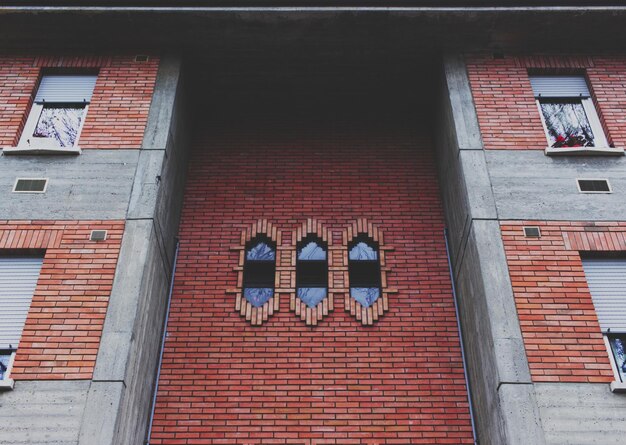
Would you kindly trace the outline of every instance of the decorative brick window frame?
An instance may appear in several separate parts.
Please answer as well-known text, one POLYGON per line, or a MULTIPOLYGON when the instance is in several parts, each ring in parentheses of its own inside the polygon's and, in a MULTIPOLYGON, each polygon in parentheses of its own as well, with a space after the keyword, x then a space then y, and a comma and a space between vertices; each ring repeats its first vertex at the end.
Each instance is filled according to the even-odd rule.
POLYGON ((343 290, 345 297, 345 310, 348 312, 364 325, 373 325, 389 308, 389 293, 397 293, 397 290, 388 288, 387 276, 388 268, 386 265, 386 252, 393 250, 393 247, 385 245, 382 231, 375 225, 364 218, 360 218, 352 223, 347 229, 343 237, 342 261, 343 277, 343 290), (378 244, 378 251, 380 263, 381 283, 381 294, 377 300, 369 307, 364 307, 360 303, 350 296, 350 288, 348 268, 349 255, 348 244, 360 234, 365 234, 378 244))
POLYGON ((335 298, 344 298, 344 309, 364 325, 373 325, 389 308, 389 294, 398 293, 396 289, 389 288, 387 282, 386 252, 394 250, 391 246, 385 245, 383 234, 378 227, 364 218, 360 218, 347 227, 339 229, 331 229, 314 219, 309 219, 295 230, 279 230, 266 219, 260 219, 254 224, 242 230, 239 244, 230 249, 239 253, 237 266, 233 269, 237 272, 237 286, 226 291, 236 295, 235 310, 251 324, 257 326, 261 325, 280 309, 280 294, 289 295, 290 310, 309 326, 314 326, 334 309, 335 298), (296 278, 297 244, 311 234, 317 236, 328 245, 328 291, 326 297, 314 308, 309 307, 297 297, 296 278), (243 295, 243 285, 246 244, 260 234, 264 234, 276 244, 276 269, 274 295, 261 307, 253 307, 243 295), (365 234, 378 244, 378 251, 380 262, 381 284, 381 295, 372 306, 366 308, 350 296, 348 243, 361 234, 365 234), (341 244, 333 243, 333 234, 341 234, 341 244))
POLYGON ((290 309, 308 325, 315 325, 334 309, 334 293, 337 293, 332 284, 334 270, 332 256, 332 250, 343 246, 332 246, 332 237, 325 226, 313 219, 308 219, 302 226, 297 228, 295 243, 293 243, 292 256, 290 259, 290 263, 293 276, 295 277, 297 257, 297 245, 308 236, 312 234, 318 237, 327 244, 328 248, 327 254, 328 264, 328 287, 327 294, 313 309, 306 305, 297 295, 297 289, 294 281, 293 289, 290 292, 290 309))
POLYGON ((272 314, 279 311, 281 286, 285 280, 283 266, 285 258, 284 252, 286 248, 282 246, 282 233, 270 222, 266 219, 260 219, 254 224, 244 229, 241 234, 239 245, 231 247, 231 249, 239 252, 238 266, 234 268, 238 274, 236 288, 230 290, 227 292, 236 294, 235 310, 243 317, 253 325, 260 325, 267 321, 272 314), (264 234, 276 244, 276 266, 274 292, 273 296, 260 307, 253 307, 243 295, 243 289, 244 267, 246 251, 246 244, 255 238, 258 234, 264 234))

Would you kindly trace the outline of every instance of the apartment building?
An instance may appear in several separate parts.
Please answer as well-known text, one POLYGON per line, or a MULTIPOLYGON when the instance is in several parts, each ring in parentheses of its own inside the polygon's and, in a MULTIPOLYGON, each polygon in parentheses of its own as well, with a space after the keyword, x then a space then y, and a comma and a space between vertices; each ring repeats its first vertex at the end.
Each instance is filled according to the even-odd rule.
POLYGON ((451 2, 297 4, 130 1, 7 2, 0 6, 4 50, 0 53, 0 410, 0 444, 340 444, 619 444, 626 433, 626 221, 623 193, 626 186, 626 57, 620 37, 626 9, 610 2, 451 2))

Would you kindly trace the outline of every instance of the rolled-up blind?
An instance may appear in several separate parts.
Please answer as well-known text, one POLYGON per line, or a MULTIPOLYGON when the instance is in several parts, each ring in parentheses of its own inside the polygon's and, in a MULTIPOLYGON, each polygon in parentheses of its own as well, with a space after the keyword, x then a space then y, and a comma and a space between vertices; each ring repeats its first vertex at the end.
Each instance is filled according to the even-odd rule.
POLYGON ((600 325, 601 329, 605 332, 609 329, 614 332, 626 332, 626 259, 616 259, 583 259, 583 264, 584 270, 600 325))
POLYGON ((97 77, 93 75, 45 75, 42 79, 34 101, 38 103, 44 102, 63 103, 90 102, 97 77))
POLYGON ((542 97, 546 98, 551 97, 565 98, 572 97, 590 97, 590 93, 584 76, 575 75, 563 76, 557 76, 540 75, 536 76, 529 76, 535 97, 542 97))
POLYGON ((43 261, 42 257, 0 257, 0 349, 17 348, 31 303, 43 261))

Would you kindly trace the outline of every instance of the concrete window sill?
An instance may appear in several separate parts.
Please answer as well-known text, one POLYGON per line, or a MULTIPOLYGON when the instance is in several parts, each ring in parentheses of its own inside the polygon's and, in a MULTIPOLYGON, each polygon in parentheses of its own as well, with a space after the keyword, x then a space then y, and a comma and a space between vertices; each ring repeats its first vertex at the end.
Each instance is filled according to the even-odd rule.
POLYGON ((624 155, 624 148, 604 147, 586 147, 564 148, 559 148, 547 147, 545 150, 545 154, 549 156, 614 156, 620 156, 624 155))
POLYGON ((77 155, 81 154, 81 149, 78 147, 3 147, 3 155, 77 155))
POLYGON ((610 388, 613 393, 626 393, 626 383, 622 382, 614 381, 610 384, 610 388))
POLYGON ((14 390, 14 380, 12 379, 3 379, 5 380, 0 380, 0 391, 14 390))

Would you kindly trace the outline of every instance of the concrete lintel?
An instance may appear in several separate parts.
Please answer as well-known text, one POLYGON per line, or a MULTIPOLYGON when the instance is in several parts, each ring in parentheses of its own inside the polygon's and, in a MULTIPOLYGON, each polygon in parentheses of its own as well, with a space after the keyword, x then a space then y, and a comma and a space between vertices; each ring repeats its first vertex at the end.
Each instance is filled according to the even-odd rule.
POLYGON ((546 444, 534 386, 531 384, 502 384, 498 390, 500 402, 505 420, 505 425, 507 436, 507 445, 542 445, 546 444))
POLYGON ((106 444, 114 444, 115 426, 117 420, 119 408, 125 387, 122 382, 92 382, 88 393, 86 406, 80 428, 78 444, 83 445, 106 444))

